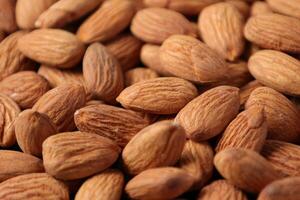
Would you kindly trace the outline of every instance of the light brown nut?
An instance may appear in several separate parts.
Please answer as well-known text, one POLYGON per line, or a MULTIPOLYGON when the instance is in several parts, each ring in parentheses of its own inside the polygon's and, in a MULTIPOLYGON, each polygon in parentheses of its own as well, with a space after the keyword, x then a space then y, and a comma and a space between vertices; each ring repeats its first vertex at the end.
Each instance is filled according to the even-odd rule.
POLYGON ((153 168, 159 167, 170 166, 174 165, 179 159, 183 149, 186 140, 184 130, 179 126, 175 124, 171 121, 162 121, 151 125, 143 129, 133 137, 123 150, 122 155, 122 163, 124 168, 126 172, 132 175, 138 174, 148 169, 153 168))
POLYGON ((40 63, 61 68, 69 68, 73 67, 81 61, 83 55, 85 50, 85 45, 76 38, 74 34, 63 30, 57 29, 39 29, 31 32, 32 33, 27 34, 18 40, 18 47, 21 52, 26 56, 40 63))
POLYGON ((194 183, 191 189, 195 190, 199 189, 205 185, 210 179, 213 173, 213 161, 214 153, 210 145, 209 144, 204 142, 200 143, 195 142, 191 140, 187 140, 185 144, 183 151, 178 163, 180 168, 184 170, 191 175, 194 179, 194 183))
POLYGON ((148 68, 137 67, 127 71, 125 74, 125 84, 127 87, 132 85, 136 83, 151 79, 159 77, 157 73, 153 70, 148 68))
POLYGON ((131 28, 131 32, 138 38, 144 41, 149 43, 160 44, 165 40, 172 35, 179 34, 187 35, 191 36, 196 37, 196 31, 189 21, 182 14, 163 8, 147 8, 137 12, 135 16, 132 21, 131 28))
POLYGON ((1 137, 0 144, 1 147, 8 147, 14 145, 16 141, 14 127, 14 121, 20 112, 20 108, 18 106, 12 99, 5 95, 0 93, 0 133, 1 137))
POLYGON ((45 173, 31 173, 29 174, 21 175, 8 180, 0 184, 0 199, 3 200, 13 200, 11 199, 18 200, 30 199, 41 200, 49 200, 53 199, 62 200, 69 200, 69 195, 67 187, 61 182, 55 179, 49 175, 45 173))
MULTIPOLYGON (((49 8, 43 12, 38 16, 34 22, 35 27, 40 28, 47 28, 62 27, 67 24, 76 20, 85 15, 99 6, 103 1, 104 0, 87 0, 89 1, 83 0, 61 0, 54 4, 49 8)), ((53 0, 56 1, 58 0, 53 0)))
POLYGON ((261 83, 256 80, 255 80, 253 81, 252 81, 248 83, 242 87, 241 86, 240 93, 240 104, 242 108, 243 108, 246 102, 251 94, 256 88, 264 86, 261 83))
POLYGON ((119 62, 123 71, 125 71, 131 68, 136 66, 138 64, 139 60, 140 51, 142 46, 142 42, 132 35, 130 34, 122 34, 113 40, 109 42, 105 45, 107 49, 111 54, 115 56, 115 57, 119 62))
POLYGON ((75 197, 75 200, 81 200, 85 199, 92 200, 98 200, 100 196, 102 200, 120 200, 121 198, 122 193, 124 184, 124 177, 121 171, 115 170, 107 170, 103 172, 90 178, 84 182, 78 191, 75 197))
POLYGON ((185 129, 187 136, 193 140, 198 141, 204 141, 213 137, 221 133, 231 121, 235 118, 238 113, 239 109, 239 89, 235 87, 227 86, 220 86, 207 91, 196 98, 186 105, 177 115, 175 119, 175 122, 181 125, 185 129))
POLYGON ((1 12, 0 19, 0 29, 5 31, 6 32, 11 33, 17 30, 17 27, 15 18, 15 14, 16 0, 1 0, 0 5, 0 14, 1 12))
POLYGON ((67 85, 62 85, 50 90, 41 97, 38 101, 33 107, 33 110, 47 115, 57 127, 59 132, 68 131, 73 130, 75 126, 74 123, 73 116, 76 110, 80 108, 85 105, 85 92, 83 86, 76 84, 65 84, 67 85))
POLYGON ((124 86, 124 82, 122 70, 118 62, 112 54, 108 52, 104 46, 99 43, 93 43, 88 47, 83 60, 83 75, 86 85, 88 92, 92 94, 95 98, 106 101, 111 103, 115 102, 115 99, 119 94, 122 90, 124 86))
POLYGON ((266 0, 266 1, 273 11, 279 13, 286 15, 288 15, 293 17, 300 18, 300 4, 299 0, 292 0, 288 1, 280 0, 266 0))
POLYGON ((243 52, 245 43, 243 35, 244 19, 240 12, 239 12, 237 8, 230 4, 225 2, 226 3, 220 3, 209 6, 204 9, 199 16, 198 22, 198 26, 203 40, 207 45, 219 53, 223 57, 230 61, 236 60, 243 52))
POLYGON ((142 113, 137 112, 103 104, 98 104, 85 107, 80 109, 75 113, 74 117, 77 128, 81 131, 99 134, 99 135, 110 138, 118 143, 122 148, 130 141, 132 137, 142 129, 150 124, 150 121, 144 117, 142 113))
POLYGON ((131 199, 143 199, 147 200, 154 199, 172 199, 180 195, 185 192, 190 188, 193 183, 193 179, 191 176, 181 169, 173 167, 165 167, 161 168, 149 169, 141 173, 130 180, 125 187, 125 191, 131 199))
POLYGON ((216 52, 211 49, 206 45, 193 37, 181 35, 174 35, 165 40, 160 49, 159 58, 162 66, 164 70, 175 76, 179 77, 198 83, 208 83, 220 81, 226 79, 228 67, 224 59, 219 56, 216 52))
POLYGON ((7 77, 0 82, 0 92, 8 96, 13 100, 23 109, 30 108, 38 101, 40 97, 50 89, 48 82, 43 77, 32 71, 23 71, 11 75, 7 77))
POLYGON ((206 186, 201 190, 198 196, 198 199, 196 200, 215 200, 219 199, 226 200, 247 200, 247 196, 240 190, 229 182, 230 181, 224 180, 217 180, 206 186))
POLYGON ((91 101, 87 101, 85 105, 85 106, 96 105, 100 104, 104 104, 106 103, 100 100, 89 100, 91 101))
POLYGON ((134 4, 128 0, 110 0, 112 1, 107 1, 101 5, 101 7, 95 12, 86 20, 81 24, 77 32, 78 38, 85 43, 90 43, 98 41, 100 42, 107 41, 114 38, 118 34, 124 30, 130 23, 133 16, 135 12, 134 4))
POLYGON ((300 186, 300 177, 289 177, 291 178, 287 178, 275 181, 271 183, 264 188, 259 195, 258 200, 291 200, 300 199, 300 194, 299 190, 300 186))
POLYGON ((252 92, 246 104, 245 108, 247 109, 253 106, 263 106, 264 110, 267 121, 268 127, 268 138, 271 139, 280 140, 290 142, 295 142, 299 140, 300 134, 300 123, 299 125, 300 117, 299 112, 294 104, 287 98, 280 93, 270 88, 266 87, 259 87, 252 92))
POLYGON ((45 169, 47 173, 60 179, 67 180, 72 180, 87 177, 102 171, 109 167, 117 160, 120 150, 116 143, 109 139, 95 134, 82 132, 66 132, 51 136, 46 139, 43 144, 43 156, 45 169))
POLYGON ((249 15, 250 11, 250 6, 248 2, 247 1, 239 0, 226 0, 226 3, 228 3, 232 5, 237 8, 242 15, 243 15, 244 19, 247 19, 249 15))
POLYGON ((16 21, 18 25, 19 28, 24 29, 33 29, 35 28, 34 24, 37 19, 40 15, 42 13, 46 10, 53 4, 59 0, 18 0, 16 6, 16 21))
POLYGON ((33 156, 20 152, 9 150, 0 150, 0 157, 1 161, 0 170, 0 182, 4 181, 13 177, 18 176, 24 174, 39 172, 43 172, 44 171, 43 164, 42 160, 33 156))
POLYGON ((272 13, 272 9, 270 7, 267 2, 263 1, 257 1, 253 2, 253 3, 251 7, 251 16, 254 16, 264 14, 268 14, 272 13))
POLYGON ((197 90, 195 86, 191 83, 185 80, 179 78, 171 77, 166 77, 162 78, 156 78, 140 82, 133 85, 124 89, 117 98, 117 101, 121 103, 125 107, 133 110, 156 114, 175 114, 189 102, 197 96, 197 90))
POLYGON ((263 48, 284 51, 292 53, 300 53, 300 41, 299 37, 297 37, 300 33, 300 20, 292 17, 276 14, 266 14, 264 15, 259 15, 251 17, 247 22, 245 26, 244 33, 245 37, 251 42, 263 48))
POLYGON ((6 35, 4 31, 2 30, 0 30, 0 42, 5 39, 6 35))
POLYGON ((300 146, 298 145, 293 144, 285 142, 274 140, 267 140, 261 152, 264 157, 272 164, 274 168, 282 173, 287 176, 300 176, 300 146))
POLYGON ((18 144, 24 153, 26 153, 41 157, 42 153, 42 144, 45 139, 50 136, 57 133, 57 129, 53 123, 47 115, 39 113, 35 111, 31 110, 22 111, 15 121, 14 125, 15 127, 15 133, 18 144))
POLYGON ((245 111, 241 112, 227 127, 218 143, 216 148, 216 152, 223 151, 221 150, 232 148, 243 148, 248 149, 259 152, 262 148, 266 139, 268 130, 267 126, 267 122, 265 117, 264 112, 262 107, 251 107, 245 111))
POLYGON ((276 90, 286 94, 300 96, 300 61, 286 54, 279 51, 269 50, 263 50, 258 52, 251 56, 248 62, 248 67, 250 72, 257 80, 263 84, 276 90))
POLYGON ((278 179, 282 178, 281 174, 277 172, 269 162, 257 153, 251 150, 243 149, 228 149, 220 152, 215 156, 214 161, 215 166, 222 176, 230 182, 236 186, 248 192, 255 193, 259 192, 268 184, 278 179))

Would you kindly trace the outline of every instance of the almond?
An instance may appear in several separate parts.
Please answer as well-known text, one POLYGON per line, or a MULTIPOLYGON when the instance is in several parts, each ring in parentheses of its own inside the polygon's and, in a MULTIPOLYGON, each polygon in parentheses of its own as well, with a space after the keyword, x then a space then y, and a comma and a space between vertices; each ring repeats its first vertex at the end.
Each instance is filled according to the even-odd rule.
POLYGON ((235 7, 243 16, 245 19, 248 18, 250 11, 250 6, 248 2, 247 1, 235 0, 226 0, 226 3, 228 3, 235 7))
POLYGON ((297 0, 291 0, 288 2, 287 2, 283 0, 266 0, 266 1, 273 11, 280 13, 284 15, 288 15, 293 17, 300 18, 300 2, 297 0))
POLYGON ((267 2, 263 1, 257 1, 253 2, 253 3, 251 7, 251 16, 254 16, 264 14, 270 14, 272 13, 272 9, 270 7, 267 2))
POLYGON ((134 68, 130 70, 128 70, 125 74, 125 84, 127 87, 132 85, 136 83, 151 79, 159 77, 157 73, 153 70, 148 68, 137 67, 139 68, 134 68))
POLYGON ((239 106, 239 99, 238 88, 233 87, 229 86, 220 86, 207 91, 196 98, 186 105, 177 115, 175 119, 175 122, 181 125, 185 130, 189 138, 196 141, 203 141, 211 138, 221 133, 231 121, 238 114, 239 106))
POLYGON ((6 35, 4 31, 2 30, 0 30, 0 42, 5 39, 6 35))
POLYGON ((294 104, 288 99, 280 93, 270 88, 264 87, 259 87, 252 92, 246 104, 245 108, 247 109, 253 106, 263 106, 264 110, 267 121, 268 127, 268 138, 270 139, 281 140, 289 142, 298 141, 300 134, 300 127, 299 123, 300 119, 299 112, 294 104))
POLYGON ((64 200, 69 200, 69 195, 67 187, 61 182, 55 179, 49 175, 45 173, 32 173, 18 176, 14 178, 8 180, 0 184, 0 199, 5 200, 22 200, 26 199, 45 200, 55 199, 64 200))
POLYGON ((182 170, 177 168, 171 167, 166 167, 160 168, 149 169, 141 173, 130 180, 125 187, 125 191, 131 199, 172 199, 182 194, 189 189, 193 182, 193 178, 188 174, 182 170))
POLYGON ((101 42, 109 40, 113 38, 118 34, 124 30, 130 23, 135 11, 134 5, 131 1, 127 0, 110 0, 112 1, 107 1, 101 5, 101 7, 95 12, 85 21, 81 24, 77 32, 78 38, 85 43, 90 43, 98 41, 101 42))
POLYGON ((85 106, 93 105, 104 104, 106 103, 100 100, 91 100, 87 102, 86 102, 85 106))
POLYGON ((66 132, 51 136, 46 139, 43 144, 43 156, 45 169, 47 173, 60 179, 66 180, 70 180, 82 178, 87 177, 96 173, 100 172, 104 170, 113 164, 117 159, 120 152, 120 148, 114 142, 107 138, 94 134, 90 133, 78 132, 66 132))
POLYGON ((125 109, 107 105, 102 104, 98 104, 85 107, 80 109, 75 113, 74 117, 77 128, 82 131, 99 134, 99 135, 107 137, 117 142, 120 146, 124 147, 131 139, 132 137, 142 129, 150 124, 150 121, 148 120, 140 113, 125 109))
POLYGON ((215 166, 222 176, 226 178, 230 182, 236 186, 248 192, 257 193, 261 191, 265 186, 274 181, 281 178, 283 176, 277 172, 270 163, 257 153, 251 150, 241 149, 228 149, 220 152, 215 156, 214 161, 215 166))
POLYGON ((197 83, 207 83, 220 81, 225 79, 228 67, 224 59, 220 58, 218 54, 203 43, 193 37, 181 35, 174 35, 165 40, 161 47, 159 55, 160 63, 165 70, 171 74, 197 83))
POLYGON ((244 107, 245 104, 251 94, 256 88, 264 86, 261 83, 256 80, 255 80, 253 81, 252 81, 248 83, 242 87, 241 86, 240 93, 240 103, 241 107, 244 107))
POLYGON ((15 14, 16 0, 1 0, 0 5, 0 14, 1 12, 0 19, 0 29, 5 31, 11 33, 17 30, 17 27, 15 18, 15 14))
POLYGON ((63 30, 55 29, 38 29, 40 30, 35 30, 19 39, 18 43, 18 47, 21 52, 26 56, 40 63, 61 68, 70 68, 74 66, 79 63, 84 53, 85 49, 84 45, 76 38, 74 34, 63 30))
POLYGON ((85 199, 94 200, 100 199, 98 198, 101 197, 101 200, 120 200, 121 198, 122 193, 124 184, 124 177, 121 171, 115 170, 107 170, 86 180, 80 188, 76 195, 75 200, 81 200, 85 199))
POLYGON ((222 56, 228 60, 233 61, 237 59, 243 52, 244 48, 244 43, 243 32, 244 20, 239 10, 229 3, 218 3, 207 7, 202 11, 199 17, 198 24, 201 35, 205 43, 210 47, 216 51, 222 56))

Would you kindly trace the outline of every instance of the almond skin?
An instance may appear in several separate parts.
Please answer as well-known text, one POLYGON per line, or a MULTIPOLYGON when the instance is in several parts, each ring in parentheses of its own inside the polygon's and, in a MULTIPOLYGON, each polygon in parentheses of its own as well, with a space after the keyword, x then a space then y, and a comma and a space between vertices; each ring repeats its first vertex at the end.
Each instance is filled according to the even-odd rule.
POLYGON ((251 81, 242 87, 241 86, 240 93, 240 103, 241 107, 244 107, 245 104, 251 94, 256 88, 264 86, 261 83, 256 80, 253 81, 251 81))
POLYGON ((159 77, 157 73, 153 70, 148 68, 137 67, 139 68, 134 68, 130 70, 128 70, 125 74, 125 84, 127 87, 139 82, 159 77))
POLYGON ((124 177, 121 171, 115 170, 107 170, 86 180, 80 188, 76 195, 75 200, 81 200, 85 199, 94 200, 100 199, 98 198, 101 197, 101 200, 120 200, 121 198, 122 193, 124 184, 124 177))
POLYGON ((206 186, 202 189, 198 196, 198 199, 196 200, 211 200, 215 199, 232 200, 247 200, 247 196, 240 190, 236 187, 227 181, 225 180, 217 180, 206 186))
POLYGON ((300 146, 298 145, 293 144, 285 142, 274 140, 267 140, 262 150, 262 154, 273 166, 276 169, 287 176, 300 176, 300 146))
POLYGON ((216 148, 216 152, 223 151, 221 150, 232 148, 243 148, 248 149, 259 152, 262 148, 266 139, 268 130, 267 126, 267 122, 265 118, 263 108, 261 107, 251 107, 245 111, 241 112, 227 127, 222 136, 216 148))
POLYGON ((248 2, 247 1, 233 0, 226 0, 226 3, 228 3, 235 7, 242 15, 245 19, 248 18, 250 11, 250 6, 248 2))
POLYGON ((90 133, 78 132, 66 132, 51 136, 46 139, 43 144, 43 156, 45 169, 47 173, 60 179, 67 180, 72 180, 87 177, 91 175, 95 174, 104 170, 113 164, 117 159, 120 152, 120 148, 114 142, 107 138, 94 134, 90 133))
POLYGON ((171 74, 175 76, 179 77, 198 83, 207 83, 220 81, 225 79, 228 67, 224 59, 220 58, 220 56, 206 45, 198 40, 192 37, 181 35, 173 35, 164 41, 160 49, 159 55, 160 63, 164 69, 171 74))
POLYGON ((160 168, 149 169, 141 173, 130 180, 125 187, 125 191, 131 199, 143 199, 147 200, 154 199, 172 199, 180 195, 189 189, 189 188, 193 183, 193 178, 182 170, 177 168, 171 167, 166 167, 160 168))
POLYGON ((21 175, 8 180, 0 184, 0 199, 5 200, 12 200, 10 199, 19 200, 29 199, 42 200, 49 200, 53 199, 62 200, 69 200, 69 195, 67 187, 61 182, 55 179, 49 175, 45 173, 31 173, 29 174, 21 175))
POLYGON ((44 172, 43 164, 41 160, 33 156, 23 153, 15 151, 7 150, 1 150, 0 153, 1 162, 0 173, 0 182, 4 181, 13 177, 18 176, 24 174, 39 172, 44 172))
POLYGON ((77 39, 74 34, 63 30, 57 29, 39 29, 35 30, 19 39, 18 43, 18 47, 21 52, 26 56, 40 63, 61 68, 69 68, 73 67, 80 62, 84 53, 85 49, 84 44, 77 39))
POLYGON ((183 129, 179 126, 175 124, 171 121, 162 121, 151 125, 143 129, 133 137, 123 150, 122 155, 122 160, 123 166, 128 174, 134 175, 138 174, 148 169, 157 167, 170 166, 174 165, 180 157, 185 143, 185 134, 183 129))
POLYGON ((181 14, 174 11, 162 8, 147 8, 137 12, 135 16, 132 21, 131 28, 131 32, 138 38, 145 42, 157 44, 161 44, 165 40, 172 35, 178 34, 187 35, 191 36, 196 37, 196 31, 190 22, 181 14))
POLYGON ((78 38, 85 43, 90 43, 99 41, 100 42, 108 41, 124 30, 130 23, 135 11, 134 5, 131 1, 127 0, 110 0, 112 1, 107 1, 101 5, 102 6, 87 19, 81 24, 77 32, 78 38))
POLYGON ((278 179, 282 178, 282 175, 276 171, 270 163, 257 153, 251 150, 241 149, 228 149, 220 152, 215 156, 214 161, 215 166, 222 176, 236 186, 248 192, 255 193, 259 192, 268 184, 278 179))
POLYGON ((89 132, 98 134, 102 136, 107 137, 115 141, 122 147, 123 147, 130 141, 132 137, 142 129, 150 124, 150 121, 143 116, 143 114, 129 110, 112 106, 101 104, 96 104, 79 109, 75 114, 74 118, 77 128, 81 131, 89 132))
POLYGON ((294 104, 287 98, 280 93, 270 88, 266 87, 259 87, 252 92, 246 104, 245 108, 248 109, 253 106, 261 106, 264 108, 265 116, 267 121, 268 127, 268 138, 271 139, 280 140, 290 142, 295 142, 299 140, 300 132, 300 127, 299 123, 300 119, 299 112, 294 104))
POLYGON ((295 18, 277 14, 267 14, 265 15, 258 15, 250 18, 247 22, 245 27, 244 32, 246 38, 253 43, 257 44, 259 46, 264 48, 278 50, 293 53, 300 53, 300 41, 299 37, 297 37, 300 33, 300 20, 295 18))
POLYGON ((177 115, 175 119, 175 122, 181 125, 185 129, 187 136, 193 140, 198 141, 204 141, 213 137, 221 133, 231 121, 238 114, 239 106, 239 89, 235 87, 227 86, 220 86, 207 91, 196 98, 186 105, 177 115))
POLYGON ((273 11, 280 13, 284 15, 288 15, 293 17, 300 18, 300 2, 297 0, 292 0, 287 2, 283 0, 266 0, 266 1, 273 11))
POLYGON ((1 12, 0 19, 0 30, 4 30, 6 32, 11 33, 17 30, 17 26, 15 18, 15 12, 16 0, 1 0, 0 7, 0 14, 1 12))
POLYGON ((216 51, 222 56, 228 60, 233 61, 237 59, 243 52, 245 43, 243 35, 244 20, 243 17, 237 8, 232 5, 228 3, 217 3, 219 4, 214 4, 205 8, 201 13, 198 20, 198 25, 203 41, 210 47, 216 51))
POLYGON ((156 114, 175 114, 189 102, 197 96, 197 90, 195 86, 189 82, 185 80, 179 78, 171 77, 166 77, 164 78, 156 78, 140 82, 133 85, 124 89, 117 98, 117 101, 121 103, 123 107, 128 108, 133 110, 156 114))
POLYGON ((264 14, 271 14, 272 12, 272 10, 267 2, 263 1, 257 1, 253 2, 253 3, 251 7, 251 16, 254 16, 264 14))
POLYGON ((300 96, 300 61, 286 54, 279 51, 269 50, 263 50, 258 52, 251 56, 248 62, 249 71, 257 80, 263 84, 276 90, 286 94, 300 96))
POLYGON ((5 39, 6 35, 4 31, 2 30, 0 30, 0 42, 5 39))

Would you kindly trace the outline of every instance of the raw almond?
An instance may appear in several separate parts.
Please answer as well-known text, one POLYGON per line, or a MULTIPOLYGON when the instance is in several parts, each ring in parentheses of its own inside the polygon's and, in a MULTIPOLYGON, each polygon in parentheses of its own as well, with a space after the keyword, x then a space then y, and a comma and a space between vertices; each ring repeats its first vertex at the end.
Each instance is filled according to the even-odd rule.
POLYGON ((230 182, 236 186, 248 192, 257 193, 261 191, 265 186, 274 181, 283 177, 281 174, 277 172, 269 162, 257 153, 251 150, 241 149, 228 149, 220 152, 215 156, 214 161, 215 166, 222 176, 230 182))
POLYGON ((117 159, 120 152, 120 148, 111 140, 107 138, 94 134, 90 133, 78 132, 66 132, 51 136, 46 139, 43 144, 43 156, 45 169, 47 173, 60 179, 67 180, 72 180, 87 177, 102 171, 111 166, 117 159))
POLYGON ((18 43, 18 47, 21 52, 26 56, 40 63, 61 68, 69 68, 73 67, 80 62, 84 53, 85 49, 84 44, 77 39, 74 34, 63 30, 57 29, 39 29, 35 30, 19 39, 18 43))
POLYGON ((253 3, 251 7, 251 16, 254 16, 264 14, 270 14, 272 13, 272 9, 270 7, 267 2, 263 1, 257 1, 253 2, 253 3))
POLYGON ((117 98, 117 101, 121 103, 125 107, 133 110, 156 114, 175 114, 189 102, 197 96, 197 90, 195 86, 191 83, 185 80, 179 78, 171 77, 166 77, 162 78, 156 78, 148 80, 143 81, 135 84, 129 87, 124 89, 117 98))
POLYGON ((228 70, 228 67, 224 59, 221 58, 216 52, 211 49, 206 45, 193 37, 181 35, 173 35, 164 41, 160 49, 159 57, 160 63, 164 69, 171 74, 175 76, 179 77, 198 83, 207 83, 220 81, 226 79, 226 75, 228 70))
POLYGON ((159 77, 157 73, 153 70, 148 68, 137 67, 139 68, 134 68, 130 70, 128 70, 125 74, 125 84, 127 87, 139 82, 159 77))
POLYGON ((127 0, 110 0, 112 1, 107 1, 101 5, 101 7, 95 12, 85 21, 81 24, 77 32, 78 38, 85 43, 90 43, 98 41, 101 42, 109 40, 113 38, 118 34, 124 30, 130 23, 135 11, 134 5, 131 1, 127 0))
POLYGON ((0 19, 0 29, 5 31, 6 32, 11 33, 17 30, 17 26, 15 18, 15 14, 16 0, 1 0, 0 5, 0 14, 1 12, 0 19))
POLYGON ((299 0, 291 0, 287 2, 288 1, 280 0, 266 0, 266 1, 273 11, 286 15, 292 16, 293 17, 300 18, 300 4, 299 0))
POLYGON ((252 81, 248 83, 242 87, 241 86, 240 93, 240 103, 241 107, 244 107, 245 104, 251 94, 256 88, 264 86, 261 83, 256 80, 255 80, 253 81, 252 81))
POLYGON ((239 89, 235 87, 227 86, 220 86, 209 90, 193 100, 184 107, 177 115, 175 119, 175 122, 181 125, 185 130, 189 138, 196 141, 203 141, 211 138, 221 133, 231 121, 231 120, 235 118, 238 113, 239 107, 239 89))

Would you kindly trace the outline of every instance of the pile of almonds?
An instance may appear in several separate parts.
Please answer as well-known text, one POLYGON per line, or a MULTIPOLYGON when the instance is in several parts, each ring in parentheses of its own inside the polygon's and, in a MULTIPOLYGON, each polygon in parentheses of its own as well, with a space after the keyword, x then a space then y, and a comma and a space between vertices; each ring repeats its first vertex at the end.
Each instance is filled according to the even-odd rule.
POLYGON ((67 0, 0 0, 0 200, 118 200, 123 199, 146 200, 300 200, 300 0, 67 0))

